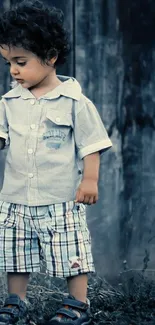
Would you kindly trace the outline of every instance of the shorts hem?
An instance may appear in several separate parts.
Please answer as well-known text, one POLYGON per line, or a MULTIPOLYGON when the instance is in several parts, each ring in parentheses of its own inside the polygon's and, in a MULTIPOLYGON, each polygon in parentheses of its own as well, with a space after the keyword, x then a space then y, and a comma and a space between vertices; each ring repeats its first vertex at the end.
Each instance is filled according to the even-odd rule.
POLYGON ((54 274, 48 270, 46 270, 46 273, 51 277, 63 278, 67 278, 76 276, 84 274, 95 273, 96 273, 96 271, 93 267, 92 269, 86 269, 81 271, 77 270, 79 271, 73 273, 73 272, 60 273, 54 274))
POLYGON ((41 271, 41 269, 40 268, 36 268, 32 270, 32 268, 30 269, 19 269, 21 270, 10 269, 4 268, 6 269, 0 269, 0 272, 3 273, 40 273, 41 271))

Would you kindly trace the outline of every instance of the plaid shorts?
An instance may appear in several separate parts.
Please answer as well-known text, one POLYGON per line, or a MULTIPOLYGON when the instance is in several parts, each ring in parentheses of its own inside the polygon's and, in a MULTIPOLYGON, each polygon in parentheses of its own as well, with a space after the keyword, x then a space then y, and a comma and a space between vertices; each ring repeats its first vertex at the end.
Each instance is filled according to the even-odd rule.
POLYGON ((59 277, 68 277, 90 272, 94 272, 94 267, 91 250, 91 240, 89 231, 87 227, 86 219, 85 206, 82 204, 77 204, 72 201, 64 203, 56 204, 45 206, 31 207, 10 203, 0 201, 0 272, 40 272, 41 261, 44 260, 46 267, 47 273, 52 276, 59 277))

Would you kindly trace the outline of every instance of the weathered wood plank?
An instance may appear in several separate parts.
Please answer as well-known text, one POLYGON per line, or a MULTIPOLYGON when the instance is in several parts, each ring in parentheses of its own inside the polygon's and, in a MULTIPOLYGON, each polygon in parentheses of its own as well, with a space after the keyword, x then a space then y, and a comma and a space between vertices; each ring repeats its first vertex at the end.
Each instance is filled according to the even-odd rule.
MULTIPOLYGON (((0 56, 0 96, 6 92, 10 87, 10 74, 8 69, 5 65, 4 62, 0 56)), ((0 188, 1 190, 3 179, 4 167, 6 154, 6 150, 2 151, 0 151, 0 188)), ((1 1, 0 2, 0 10, 1 8, 3 9, 8 8, 10 5, 10 0, 1 1)))
POLYGON ((76 4, 76 22, 75 26, 76 44, 76 76, 83 86, 83 90, 88 97, 93 100, 97 107, 113 142, 114 148, 103 155, 101 166, 100 179, 100 198, 99 202, 95 207, 90 209, 90 215, 88 220, 92 234, 94 256, 98 272, 105 274, 111 272, 116 274, 120 263, 119 258, 119 222, 121 206, 119 199, 120 193, 122 186, 122 176, 121 172, 122 167, 121 154, 121 139, 116 126, 116 108, 118 101, 118 89, 122 74, 122 68, 120 58, 117 25, 117 18, 116 5, 114 1, 109 1, 91 0, 79 0, 76 4))
MULTIPOLYGON (((10 74, 8 69, 5 65, 4 62, 0 56, 0 97, 8 88, 9 90, 10 80, 10 74)), ((0 8, 5 9, 7 9, 10 5, 10 0, 1 1, 3 0, 1 0, 0 3, 0 8)))
POLYGON ((120 225, 121 232, 120 251, 121 255, 127 258, 130 267, 139 268, 143 268, 145 262, 148 267, 154 269, 155 265, 154 253, 155 249, 155 229, 154 225, 155 221, 154 211, 155 205, 154 201, 155 193, 155 152, 154 148, 155 136, 155 97, 154 93, 155 77, 155 53, 154 32, 155 10, 155 2, 142 0, 133 2, 128 0, 124 1, 118 1, 119 7, 119 16, 123 45, 124 77, 122 103, 118 112, 118 118, 123 140, 122 145, 122 155, 124 174, 124 213, 120 225))
MULTIPOLYGON (((70 0, 64 1, 66 0, 62 0, 56 1, 58 0, 52 0, 52 6, 54 6, 62 10, 64 14, 64 24, 68 32, 71 46, 71 52, 65 64, 66 65, 61 66, 57 69, 57 73, 59 74, 73 76, 74 74, 75 65, 74 58, 74 0, 70 0)), ((51 5, 51 1, 50 0, 46 0, 49 5, 51 5)))

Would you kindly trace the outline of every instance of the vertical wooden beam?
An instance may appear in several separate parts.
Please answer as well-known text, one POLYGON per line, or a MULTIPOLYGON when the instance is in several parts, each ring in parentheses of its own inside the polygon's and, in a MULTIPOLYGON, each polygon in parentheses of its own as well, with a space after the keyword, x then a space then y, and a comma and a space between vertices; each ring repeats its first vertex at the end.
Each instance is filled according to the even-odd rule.
POLYGON ((46 0, 46 2, 50 5, 54 6, 62 10, 64 14, 64 24, 68 32, 71 46, 71 52, 65 64, 64 65, 59 67, 57 71, 58 74, 73 76, 74 74, 75 67, 74 54, 74 49, 75 51, 74 44, 74 0, 62 0, 56 1, 58 0, 52 0, 52 3, 50 0, 46 0))
POLYGON ((81 84, 84 92, 96 105, 112 140, 113 144, 113 149, 103 155, 101 162, 100 179, 99 190, 100 188, 100 199, 98 203, 95 207, 89 209, 89 216, 88 220, 92 234, 94 256, 98 272, 106 274, 116 273, 119 268, 119 223, 121 204, 119 199, 122 186, 122 176, 121 172, 122 168, 121 153, 121 139, 116 126, 116 108, 119 101, 118 90, 122 74, 122 69, 119 48, 119 44, 117 24, 117 13, 115 1, 111 0, 76 0, 76 21, 75 25, 76 43, 76 77, 81 84))
POLYGON ((142 0, 138 1, 118 0, 119 11, 120 31, 121 30, 123 47, 122 55, 124 63, 124 75, 122 103, 118 112, 118 118, 122 135, 122 157, 123 163, 124 185, 123 192, 125 201, 124 204, 124 212, 122 216, 120 225, 121 235, 121 254, 126 257, 130 268, 142 269, 144 266, 147 267, 146 272, 150 269, 155 270, 155 261, 154 257, 155 245, 155 229, 154 225, 155 221, 154 215, 155 201, 155 152, 154 148, 155 134, 155 90, 155 45, 154 40, 155 6, 155 2, 142 0))
MULTIPOLYGON (((5 65, 4 62, 0 56, 0 96, 9 89, 10 83, 10 74, 8 69, 5 65)), ((9 8, 10 4, 10 0, 1 0, 0 3, 0 8, 3 10, 9 8)))
MULTIPOLYGON (((4 62, 0 56, 0 96, 5 93, 5 92, 9 90, 10 86, 10 74, 8 69, 4 63, 4 62)), ((0 151, 0 188, 1 190, 3 180, 4 168, 6 154, 6 150, 2 151, 0 151)), ((0 3, 0 9, 7 9, 10 5, 10 0, 1 0, 0 3)))

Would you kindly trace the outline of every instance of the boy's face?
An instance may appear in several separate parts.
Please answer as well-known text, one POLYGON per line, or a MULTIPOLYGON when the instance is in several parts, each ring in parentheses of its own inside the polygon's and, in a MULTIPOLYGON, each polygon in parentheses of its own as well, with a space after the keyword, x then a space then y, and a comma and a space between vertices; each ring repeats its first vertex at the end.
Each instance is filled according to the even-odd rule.
POLYGON ((51 59, 50 62, 50 66, 41 64, 41 63, 38 57, 34 54, 33 53, 23 49, 23 48, 14 47, 10 48, 6 45, 2 45, 2 47, 0 47, 0 53, 2 56, 6 61, 6 63, 10 65, 10 71, 11 75, 17 82, 22 84, 22 87, 27 88, 33 88, 34 86, 38 88, 45 86, 48 84, 48 80, 49 78, 55 70, 52 65, 56 62, 56 57, 51 59))

